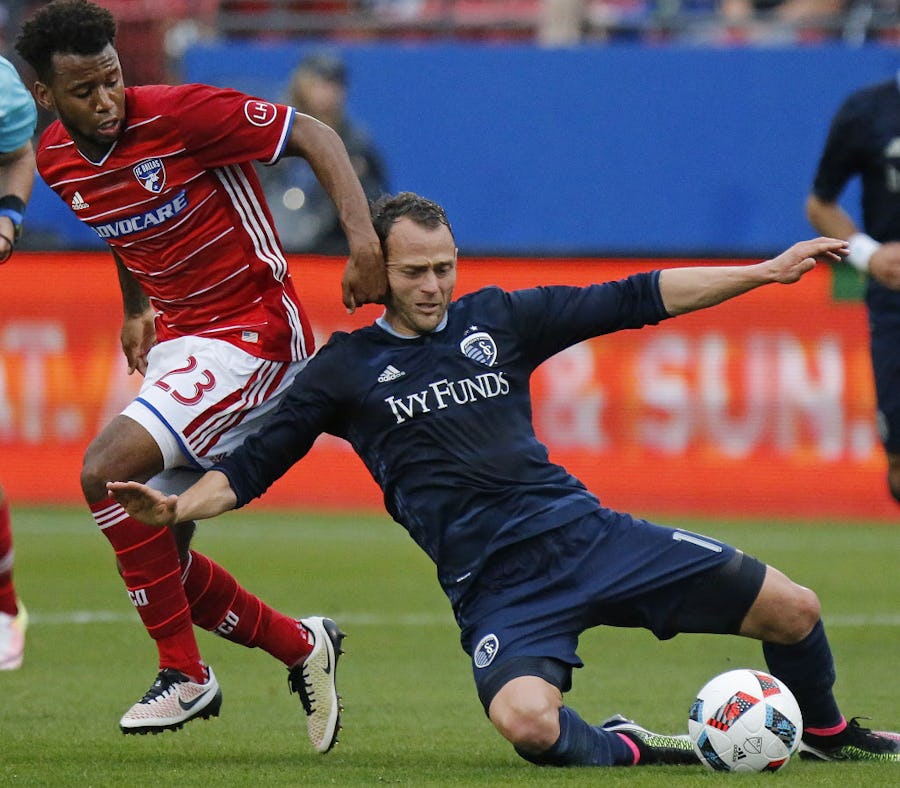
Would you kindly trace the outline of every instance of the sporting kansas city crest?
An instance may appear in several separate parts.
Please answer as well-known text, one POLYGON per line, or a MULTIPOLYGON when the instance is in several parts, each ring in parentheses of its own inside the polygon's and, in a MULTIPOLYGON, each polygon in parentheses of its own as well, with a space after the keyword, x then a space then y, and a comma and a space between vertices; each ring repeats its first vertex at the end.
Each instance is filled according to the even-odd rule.
POLYGON ((496 362, 497 356, 497 346, 493 338, 486 332, 478 330, 476 326, 471 326, 468 331, 474 332, 466 335, 460 343, 461 352, 471 359, 489 367, 493 366, 496 362))
POLYGON ((157 158, 143 160, 133 167, 133 173, 141 185, 150 192, 156 194, 161 192, 165 186, 166 178, 166 174, 164 165, 161 159, 157 158))

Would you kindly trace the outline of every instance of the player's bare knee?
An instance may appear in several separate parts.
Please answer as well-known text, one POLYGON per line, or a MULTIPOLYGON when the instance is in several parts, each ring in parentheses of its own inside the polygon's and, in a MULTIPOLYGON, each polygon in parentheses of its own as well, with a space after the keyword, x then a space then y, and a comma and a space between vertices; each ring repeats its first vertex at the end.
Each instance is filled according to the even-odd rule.
POLYGON ((497 697, 491 705, 489 715, 492 722, 503 737, 517 748, 527 752, 540 753, 550 748, 559 737, 559 705, 542 696, 509 694, 505 697, 497 697))
POLYGON ((787 644, 797 643, 804 639, 812 630, 821 617, 821 606, 818 597, 811 589, 795 584, 789 600, 785 605, 780 619, 779 636, 776 642, 781 642, 787 644))
POLYGON ((821 604, 819 599, 815 592, 808 588, 800 586, 801 603, 800 620, 798 623, 799 628, 798 632, 799 636, 798 640, 801 640, 807 636, 817 624, 821 617, 821 604))
POLYGON ((106 482, 111 478, 105 466, 102 453, 96 450, 92 443, 84 455, 80 478, 82 491, 87 501, 93 503, 101 500, 106 497, 106 482))
POLYGON ((501 720, 494 720, 495 726, 502 736, 519 750, 530 753, 536 754, 549 750, 559 737, 558 710, 555 714, 556 720, 552 721, 545 715, 532 716, 528 715, 512 715, 505 717, 501 720))
POLYGON ((808 635, 820 618, 821 609, 818 597, 812 590, 796 583, 778 570, 769 565, 763 585, 741 628, 741 634, 774 643, 787 645, 799 642, 808 635))

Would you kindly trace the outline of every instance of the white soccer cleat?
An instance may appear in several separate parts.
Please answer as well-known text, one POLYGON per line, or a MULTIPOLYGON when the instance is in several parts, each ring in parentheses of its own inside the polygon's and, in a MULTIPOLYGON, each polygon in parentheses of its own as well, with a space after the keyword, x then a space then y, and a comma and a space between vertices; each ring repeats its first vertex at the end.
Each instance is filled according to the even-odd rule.
POLYGON ((333 620, 321 617, 310 617, 299 621, 314 637, 314 648, 305 661, 289 669, 288 684, 290 691, 298 694, 307 718, 307 730, 311 743, 317 752, 325 754, 335 745, 341 725, 341 697, 336 690, 336 671, 338 658, 343 653, 341 645, 345 635, 333 620))
POLYGON ((143 698, 131 707, 120 720, 120 729, 125 734, 144 734, 179 729, 187 722, 196 718, 206 719, 212 716, 218 716, 222 702, 222 694, 212 669, 207 666, 208 678, 205 683, 196 683, 180 672, 171 668, 161 670, 156 679, 143 698))
POLYGON ((25 636, 28 622, 28 616, 25 608, 21 601, 17 600, 18 611, 15 616, 0 612, 0 670, 14 670, 19 668, 22 664, 24 656, 25 636))

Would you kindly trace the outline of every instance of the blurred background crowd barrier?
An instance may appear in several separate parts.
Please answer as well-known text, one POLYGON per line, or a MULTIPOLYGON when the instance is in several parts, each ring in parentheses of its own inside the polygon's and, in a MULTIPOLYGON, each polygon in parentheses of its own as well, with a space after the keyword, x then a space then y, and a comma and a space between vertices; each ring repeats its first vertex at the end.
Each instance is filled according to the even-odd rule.
MULTIPOLYGON (((535 426, 554 458, 586 483, 609 506, 641 512, 759 516, 896 519, 896 505, 885 491, 882 453, 875 430, 863 305, 833 298, 831 269, 824 265, 793 287, 762 288, 723 308, 694 313, 654 329, 622 332, 575 346, 544 363, 533 379, 535 426)), ((93 435, 136 394, 141 378, 128 376, 118 342, 120 299, 107 252, 23 253, 2 272, 3 311, 0 315, 0 475, 10 497, 20 502, 78 503, 80 458, 93 435), (29 285, 38 279, 46 284, 39 290, 29 285)), ((269 491, 261 505, 380 510, 380 492, 346 442, 325 435, 305 458, 269 491)), ((583 284, 686 261, 661 260, 466 258, 460 269, 458 294, 496 282, 511 288, 551 283, 583 284)), ((369 324, 378 308, 366 307, 349 317, 339 302, 339 283, 343 262, 338 258, 308 256, 289 258, 319 344, 335 331, 369 324)))
MULTIPOLYGON (((443 203, 452 217, 462 250, 488 254, 715 255, 764 256, 811 232, 802 208, 832 114, 851 89, 895 75, 900 64, 900 47, 885 42, 853 46, 836 40, 806 45, 739 46, 592 42, 551 48, 528 41, 495 43, 440 38, 432 41, 328 39, 348 67, 348 113, 362 124, 385 156, 392 189, 412 189, 443 203)), ((168 81, 196 81, 235 87, 267 99, 285 100, 290 73, 303 54, 323 47, 321 38, 294 39, 287 36, 227 38, 220 33, 216 39, 194 39, 166 68, 168 81)), ((43 184, 37 184, 22 249, 102 248, 101 243, 43 184)), ((139 54, 124 66, 131 83, 150 49, 121 41, 122 52, 139 54)), ((844 203, 857 216, 857 194, 851 187, 844 203)))

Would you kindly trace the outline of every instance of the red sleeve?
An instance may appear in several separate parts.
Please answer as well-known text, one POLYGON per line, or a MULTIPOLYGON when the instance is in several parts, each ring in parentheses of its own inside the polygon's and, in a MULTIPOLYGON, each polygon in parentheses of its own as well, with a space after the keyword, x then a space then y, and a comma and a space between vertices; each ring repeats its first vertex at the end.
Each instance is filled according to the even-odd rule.
POLYGON ((284 150, 294 118, 293 108, 259 99, 231 89, 192 84, 174 87, 169 115, 178 126, 186 145, 206 167, 213 168, 255 160, 270 164, 278 160, 284 150))

